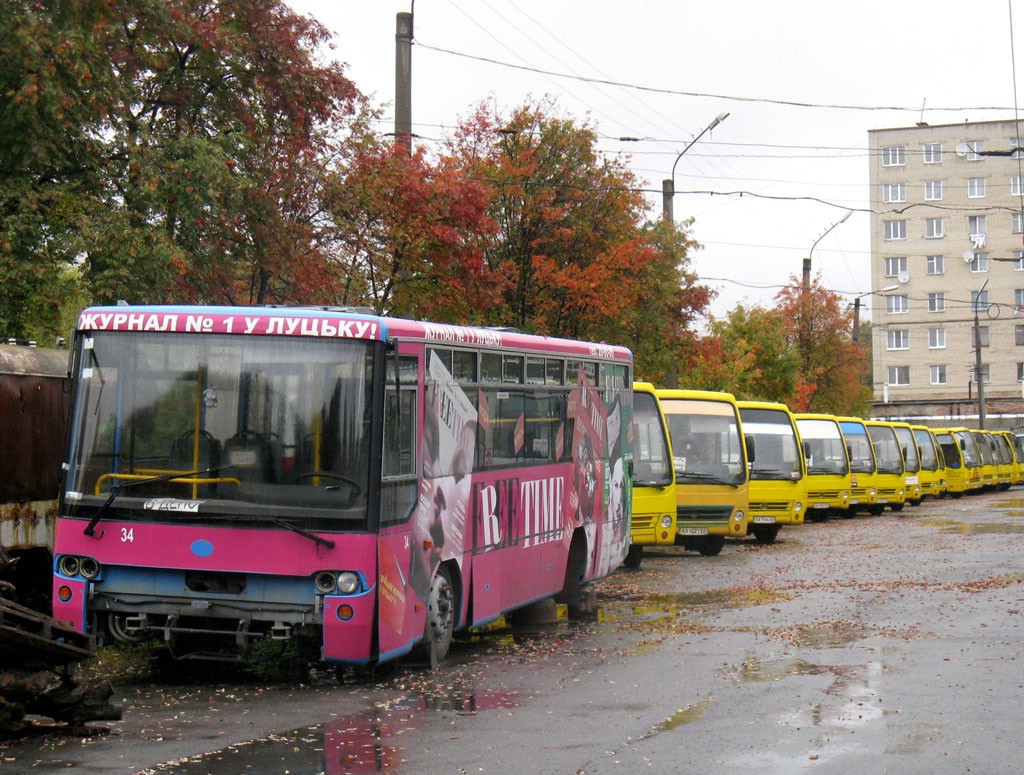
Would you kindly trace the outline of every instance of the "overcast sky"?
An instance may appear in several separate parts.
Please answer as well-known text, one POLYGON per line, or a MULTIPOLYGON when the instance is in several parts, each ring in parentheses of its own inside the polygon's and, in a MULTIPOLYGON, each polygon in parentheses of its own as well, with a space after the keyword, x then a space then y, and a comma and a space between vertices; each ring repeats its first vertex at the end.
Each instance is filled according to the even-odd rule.
POLYGON ((382 132, 393 131, 395 16, 399 11, 414 11, 412 131, 430 148, 485 99, 508 111, 531 97, 553 96, 566 116, 590 120, 601 137, 599 148, 609 154, 629 154, 631 166, 648 190, 651 218, 661 216, 661 186, 681 151, 721 112, 730 116, 695 143, 676 164, 674 209, 676 221, 695 218, 691 233, 704 247, 694 255, 694 269, 719 294, 711 313, 720 317, 739 302, 770 305, 775 293, 799 274, 812 245, 851 208, 855 214, 825 235, 813 252, 812 270, 827 288, 852 296, 870 290, 867 133, 869 129, 1014 118, 1015 110, 1011 19, 1021 68, 1024 64, 1020 27, 1024 6, 1011 0, 979 0, 969 3, 940 0, 862 0, 853 4, 825 0, 688 0, 613 2, 602 0, 416 0, 289 0, 294 10, 315 17, 335 35, 332 57, 344 63, 357 87, 387 109, 382 132), (633 86, 598 84, 581 79, 599 79, 633 86), (626 143, 620 136, 646 139, 626 143))

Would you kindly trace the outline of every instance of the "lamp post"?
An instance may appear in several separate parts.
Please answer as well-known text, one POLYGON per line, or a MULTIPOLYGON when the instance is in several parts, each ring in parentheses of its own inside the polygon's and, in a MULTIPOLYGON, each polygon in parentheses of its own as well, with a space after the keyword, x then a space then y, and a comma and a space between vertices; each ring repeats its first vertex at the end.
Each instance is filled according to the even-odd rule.
POLYGON ((671 173, 671 178, 664 179, 662 188, 663 194, 663 219, 670 223, 674 223, 673 200, 675 191, 674 184, 674 178, 676 167, 680 159, 702 136, 716 127, 730 115, 727 111, 720 114, 696 136, 690 142, 677 156, 672 166, 671 173))
POLYGON ((831 225, 816 239, 812 245, 807 258, 803 260, 802 275, 803 285, 805 289, 809 289, 810 283, 811 264, 813 256, 813 251, 825 236, 838 226, 845 222, 854 213, 850 209, 842 218, 831 225))
POLYGON ((853 315, 853 322, 852 341, 858 341, 859 335, 860 313, 860 300, 865 297, 878 294, 879 295, 898 290, 899 285, 891 285, 876 291, 871 291, 858 295, 854 298, 853 315))

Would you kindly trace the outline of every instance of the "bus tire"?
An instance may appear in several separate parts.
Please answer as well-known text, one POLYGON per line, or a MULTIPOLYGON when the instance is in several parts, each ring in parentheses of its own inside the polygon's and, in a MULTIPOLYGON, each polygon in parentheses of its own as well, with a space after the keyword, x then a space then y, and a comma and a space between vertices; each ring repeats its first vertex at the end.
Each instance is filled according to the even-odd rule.
POLYGON ((563 590, 554 597, 556 603, 568 605, 570 616, 581 606, 582 594, 585 579, 588 549, 585 533, 582 529, 577 529, 573 536, 568 555, 563 590))
POLYGON ((718 535, 708 535, 702 542, 698 550, 701 555, 707 557, 718 556, 724 547, 725 537, 718 535))
POLYGON ((900 512, 904 510, 905 504, 903 503, 894 503, 889 505, 893 512, 900 512))
POLYGON ((442 564, 437 569, 430 585, 427 602, 427 612, 424 637, 425 646, 430 659, 431 667, 436 667, 445 657, 449 650, 454 632, 456 603, 455 589, 450 572, 446 565, 442 564))
POLYGON ((869 513, 874 516, 879 516, 883 513, 885 508, 884 504, 873 504, 868 509, 869 513))
POLYGON ((643 554, 643 549, 641 545, 631 544, 624 559, 623 564, 626 568, 635 569, 641 566, 643 554))
POLYGON ((768 545, 774 543, 780 530, 781 526, 777 524, 771 525, 759 525, 751 527, 751 531, 758 544, 768 545))

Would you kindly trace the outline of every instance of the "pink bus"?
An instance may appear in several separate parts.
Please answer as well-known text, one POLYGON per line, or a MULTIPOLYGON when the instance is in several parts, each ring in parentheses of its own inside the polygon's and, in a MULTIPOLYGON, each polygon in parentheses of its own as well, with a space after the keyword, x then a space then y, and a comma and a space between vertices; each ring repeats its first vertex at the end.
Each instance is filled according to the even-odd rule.
POLYGON ((78 320, 73 357, 74 403, 54 547, 54 615, 84 630, 125 643, 160 637, 176 659, 246 660, 257 641, 293 640, 304 656, 341 664, 368 665, 400 657, 419 645, 434 663, 446 654, 454 630, 485 624, 531 602, 552 598, 579 607, 583 585, 612 572, 625 558, 630 536, 632 356, 626 348, 487 329, 397 320, 339 308, 119 306, 84 309, 78 320))

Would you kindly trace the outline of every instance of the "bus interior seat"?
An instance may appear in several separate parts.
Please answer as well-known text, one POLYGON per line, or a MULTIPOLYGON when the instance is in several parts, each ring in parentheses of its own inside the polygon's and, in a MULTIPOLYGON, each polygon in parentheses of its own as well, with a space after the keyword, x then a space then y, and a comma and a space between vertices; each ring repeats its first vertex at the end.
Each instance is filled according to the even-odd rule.
POLYGON ((195 429, 189 428, 183 432, 173 440, 169 457, 169 464, 172 469, 186 471, 196 471, 219 468, 222 452, 221 442, 209 432, 204 429, 199 431, 198 460, 196 460, 195 429))
POLYGON ((273 483, 277 481, 273 444, 268 437, 255 431, 245 429, 237 433, 224 443, 224 460, 231 469, 225 474, 245 482, 260 482, 273 483))

